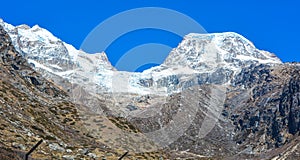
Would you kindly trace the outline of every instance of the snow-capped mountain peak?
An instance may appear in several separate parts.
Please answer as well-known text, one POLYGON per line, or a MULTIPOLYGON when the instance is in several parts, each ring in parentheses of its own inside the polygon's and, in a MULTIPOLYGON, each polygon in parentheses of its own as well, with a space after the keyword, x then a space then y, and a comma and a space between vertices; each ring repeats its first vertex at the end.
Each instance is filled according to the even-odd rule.
POLYGON ((28 62, 32 64, 36 70, 47 73, 50 78, 52 74, 59 76, 65 75, 66 73, 70 73, 78 66, 83 66, 80 63, 80 59, 86 58, 91 60, 84 63, 93 63, 89 66, 100 66, 108 70, 112 70, 114 69, 111 65, 105 53, 99 53, 92 55, 76 49, 76 48, 71 45, 64 42, 58 38, 53 35, 52 33, 45 29, 40 27, 39 25, 35 25, 32 27, 22 24, 23 25, 14 26, 5 22, 1 18, 0 23, 9 34, 16 49, 26 58, 27 58, 28 62), (97 60, 97 63, 93 62, 97 60))
POLYGON ((177 48, 173 49, 165 61, 164 64, 168 66, 175 66, 179 65, 184 66, 188 66, 196 70, 201 71, 214 70, 220 65, 238 69, 247 65, 250 63, 282 63, 279 58, 268 52, 259 50, 255 47, 253 43, 248 40, 244 37, 236 33, 230 32, 226 32, 224 33, 201 34, 193 33, 189 34, 185 36, 183 41, 179 45, 177 48))

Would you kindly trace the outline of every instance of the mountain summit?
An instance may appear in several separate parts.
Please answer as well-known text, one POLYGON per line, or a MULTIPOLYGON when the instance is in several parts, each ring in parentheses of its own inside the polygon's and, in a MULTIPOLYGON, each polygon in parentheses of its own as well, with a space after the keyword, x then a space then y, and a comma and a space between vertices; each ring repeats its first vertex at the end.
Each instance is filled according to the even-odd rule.
POLYGON ((204 72, 215 69, 218 67, 223 66, 237 70, 242 67, 255 63, 260 63, 264 64, 269 63, 283 63, 275 55, 268 52, 259 50, 248 40, 242 36, 236 33, 230 32, 223 33, 203 34, 192 33, 185 36, 183 41, 179 45, 179 46, 172 51, 167 58, 164 63, 164 65, 171 66, 188 66, 196 70, 204 72))

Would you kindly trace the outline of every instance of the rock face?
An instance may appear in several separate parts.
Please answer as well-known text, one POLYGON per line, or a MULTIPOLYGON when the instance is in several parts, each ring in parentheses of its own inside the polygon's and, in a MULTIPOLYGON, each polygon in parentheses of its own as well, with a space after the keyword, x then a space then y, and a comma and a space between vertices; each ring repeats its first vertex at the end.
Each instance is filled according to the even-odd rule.
MULTIPOLYGON (((161 156, 169 158, 237 159, 299 159, 300 125, 300 64, 294 63, 283 64, 276 56, 268 52, 257 49, 252 43, 242 36, 234 33, 197 34, 193 33, 186 36, 177 48, 173 49, 163 64, 140 73, 121 72, 113 69, 104 53, 91 55, 78 50, 55 37, 49 32, 37 26, 31 28, 25 25, 15 27, 0 21, 1 28, 1 76, 8 77, 3 79, 1 103, 6 107, 2 116, 4 126, 8 126, 17 120, 6 119, 13 116, 8 107, 20 105, 12 102, 23 102, 17 98, 26 96, 27 101, 25 106, 48 106, 40 110, 29 107, 20 113, 27 116, 19 118, 20 124, 26 124, 24 128, 30 128, 27 124, 34 124, 29 135, 38 135, 43 130, 50 139, 45 151, 52 148, 53 152, 68 152, 57 157, 76 158, 76 153, 98 158, 101 152, 81 147, 85 143, 94 140, 103 146, 109 146, 118 150, 129 150, 134 153, 131 158, 157 157, 161 156), (33 111, 47 119, 47 123, 26 119, 34 114, 33 111), (14 96, 10 100, 5 91, 10 88, 23 96, 14 96), (79 142, 67 141, 69 136, 77 137, 79 142), (76 147, 76 151, 71 150, 64 145, 76 147), (58 135, 64 137, 58 142, 58 135), (60 128, 57 132, 50 128, 60 128), (51 79, 54 83, 44 79, 51 79), (62 130, 63 126, 68 129, 62 130)), ((15 148, 24 149, 27 143, 10 139, 14 144, 15 148)), ((109 152, 113 155, 119 155, 117 151, 103 149, 103 152, 109 152)), ((3 140, 4 145, 7 149, 10 143, 3 140)))
MULTIPOLYGON (((256 65, 254 64, 244 68, 232 79, 227 87, 226 98, 221 109, 220 116, 217 116, 218 121, 213 128, 205 138, 198 135, 203 129, 201 125, 207 115, 207 110, 216 105, 208 105, 206 100, 210 99, 206 92, 199 93, 195 87, 191 87, 187 90, 192 90, 192 94, 188 97, 197 97, 197 104, 199 104, 199 110, 193 120, 187 125, 189 126, 179 138, 169 145, 170 148, 179 151, 188 151, 194 153, 211 157, 224 157, 248 158, 269 159, 286 153, 288 158, 290 154, 293 160, 299 158, 298 154, 299 118, 299 111, 300 107, 299 103, 300 97, 299 89, 300 85, 300 66, 296 64, 282 64, 274 65, 260 64, 256 65), (279 149, 275 151, 271 150, 279 149)), ((173 121, 179 121, 174 119, 178 111, 191 106, 193 101, 189 99, 183 98, 180 96, 189 96, 181 92, 172 96, 161 108, 157 107, 156 110, 157 114, 152 117, 142 118, 134 118, 129 121, 146 133, 161 129, 169 125, 173 121), (184 105, 183 101, 189 101, 184 105)), ((179 133, 174 129, 174 133, 179 133)), ((172 133, 167 135, 172 137, 172 133)))
POLYGON ((291 142, 296 137, 299 135, 299 112, 300 106, 299 99, 300 69, 299 65, 291 64, 283 64, 285 65, 270 66, 262 65, 245 68, 243 70, 232 83, 235 88, 231 94, 238 94, 233 97, 228 99, 228 106, 231 117, 229 117, 233 122, 236 127, 236 131, 237 135, 235 140, 242 146, 246 144, 253 146, 253 152, 259 153, 267 149, 282 147, 284 145, 291 142), (244 97, 241 103, 240 97, 244 97), (233 101, 239 102, 240 104, 234 103, 233 101))

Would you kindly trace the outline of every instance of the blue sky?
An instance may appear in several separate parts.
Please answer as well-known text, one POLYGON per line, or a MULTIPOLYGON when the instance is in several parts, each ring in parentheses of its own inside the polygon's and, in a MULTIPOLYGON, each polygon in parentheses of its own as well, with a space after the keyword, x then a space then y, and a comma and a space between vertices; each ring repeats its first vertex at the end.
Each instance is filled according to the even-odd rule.
MULTIPOLYGON (((118 13, 131 9, 142 7, 160 7, 172 9, 187 15, 195 20, 204 27, 206 31, 210 33, 231 31, 236 32, 244 36, 255 44, 257 48, 269 51, 275 53, 279 58, 285 62, 290 61, 296 61, 300 62, 300 45, 299 41, 300 33, 300 8, 300 3, 296 0, 276 1, 263 1, 255 0, 249 1, 227 0, 211 1, 189 0, 126 0, 104 1, 70 1, 54 0, 45 2, 41 1, 22 1, 17 0, 13 1, 5 1, 1 2, 0 17, 9 23, 16 25, 25 23, 31 26, 37 24, 51 31, 54 35, 79 49, 85 38, 93 28, 108 18, 118 13)), ((144 30, 125 35, 112 44, 106 51, 109 58, 113 65, 116 63, 122 54, 136 45, 143 43, 163 43, 175 48, 182 39, 166 32, 160 32, 156 30, 144 30)))

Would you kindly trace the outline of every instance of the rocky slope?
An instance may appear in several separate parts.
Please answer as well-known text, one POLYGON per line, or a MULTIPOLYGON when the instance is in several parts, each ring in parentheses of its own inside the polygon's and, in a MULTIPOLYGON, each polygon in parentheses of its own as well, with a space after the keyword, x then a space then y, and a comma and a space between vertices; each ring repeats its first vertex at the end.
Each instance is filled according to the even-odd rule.
MULTIPOLYGON (((292 143, 299 137, 299 129, 300 89, 300 66, 296 64, 283 64, 281 65, 272 66, 264 65, 252 66, 243 69, 243 70, 232 83, 234 88, 230 94, 235 96, 228 97, 227 110, 230 112, 225 111, 235 126, 236 133, 237 133, 234 140, 238 143, 240 148, 247 148, 249 153, 254 154, 258 154, 274 148, 279 148, 287 144, 292 143)), ((299 156, 293 157, 299 159, 299 156)), ((296 143, 295 147, 299 145, 296 143)))
MULTIPOLYGON (((126 121, 120 121, 111 116, 110 120, 106 117, 100 116, 78 106, 71 102, 70 98, 64 90, 52 82, 47 80, 39 73, 32 69, 30 65, 24 57, 16 51, 6 31, 0 25, 0 73, 1 77, 0 84, 0 144, 1 159, 23 159, 25 155, 39 140, 43 139, 43 143, 38 147, 31 157, 39 159, 76 159, 80 158, 91 159, 107 158, 116 159, 128 150, 123 146, 113 148, 109 147, 111 143, 120 143, 120 140, 115 138, 123 138, 117 134, 128 128, 129 131, 136 130, 134 127, 129 128, 126 121), (103 137, 91 134, 100 131, 107 132, 111 135, 103 137), (118 128, 115 124, 123 127, 122 129, 118 128)), ((163 153, 156 149, 156 152, 130 153, 127 158, 140 157, 165 157, 163 153)), ((135 131, 132 138, 137 140, 125 145, 130 148, 130 143, 137 143, 138 140, 146 143, 142 146, 151 147, 139 132, 135 131)), ((139 148, 143 151, 143 147, 139 148)))
POLYGON ((49 157, 56 158, 63 156, 67 149, 75 155, 78 149, 84 148, 83 144, 90 145, 95 145, 104 146, 103 144, 97 143, 92 139, 84 135, 84 128, 80 127, 81 126, 78 112, 73 103, 67 100, 67 94, 57 86, 43 78, 40 74, 33 70, 27 62, 14 48, 8 35, 0 25, 0 45, 1 59, 0 63, 1 85, 0 97, 1 105, 1 146, 11 151, 15 150, 19 150, 22 152, 14 152, 22 159, 25 152, 41 139, 45 140, 38 151, 34 153, 34 157, 43 158, 49 157))

